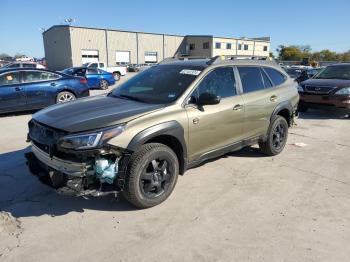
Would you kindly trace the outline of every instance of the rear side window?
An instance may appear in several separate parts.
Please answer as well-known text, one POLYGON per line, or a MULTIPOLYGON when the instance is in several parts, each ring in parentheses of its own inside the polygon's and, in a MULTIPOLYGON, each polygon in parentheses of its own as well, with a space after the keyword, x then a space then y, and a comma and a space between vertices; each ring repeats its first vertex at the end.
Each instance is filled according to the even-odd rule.
POLYGON ((20 82, 19 79, 19 72, 8 72, 10 73, 5 73, 1 75, 0 76, 0 86, 6 85, 10 85, 17 84, 20 82))
POLYGON ((285 76, 281 73, 274 69, 267 67, 265 67, 264 70, 266 71, 270 78, 273 82, 275 86, 282 84, 285 80, 285 76))
POLYGON ((59 78, 59 75, 50 72, 32 71, 25 71, 23 77, 23 82, 27 83, 44 81, 55 80, 59 78))
POLYGON ((236 84, 232 67, 224 67, 222 68, 215 69, 208 74, 200 83, 197 88, 197 89, 193 95, 194 97, 198 98, 200 94, 207 92, 213 94, 222 98, 228 97, 236 95, 236 84))
POLYGON ((261 69, 258 67, 238 67, 238 69, 240 76, 242 84, 243 92, 246 93, 257 91, 265 88, 261 72, 261 69))
POLYGON ((36 65, 34 64, 28 64, 24 63, 23 66, 23 68, 36 68, 36 65))

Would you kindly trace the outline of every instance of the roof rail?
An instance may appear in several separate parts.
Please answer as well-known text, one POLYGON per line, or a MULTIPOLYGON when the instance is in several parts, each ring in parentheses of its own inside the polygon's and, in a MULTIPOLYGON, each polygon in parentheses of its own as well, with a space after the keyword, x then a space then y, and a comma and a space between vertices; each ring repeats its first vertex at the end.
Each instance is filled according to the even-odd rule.
POLYGON ((166 58, 164 59, 160 62, 157 64, 162 64, 167 63, 172 61, 187 60, 204 59, 208 59, 208 57, 200 56, 192 56, 180 55, 182 56, 174 55, 176 56, 166 58))
POLYGON ((268 58, 266 57, 249 56, 245 56, 229 55, 223 55, 221 56, 216 56, 210 59, 207 63, 209 65, 215 64, 219 64, 221 62, 229 60, 268 60, 268 58))

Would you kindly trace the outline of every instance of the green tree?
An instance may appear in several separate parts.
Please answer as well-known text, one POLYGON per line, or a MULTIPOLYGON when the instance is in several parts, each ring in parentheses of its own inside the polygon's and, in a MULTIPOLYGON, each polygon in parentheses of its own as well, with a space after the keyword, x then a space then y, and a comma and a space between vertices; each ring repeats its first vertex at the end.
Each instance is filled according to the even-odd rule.
POLYGON ((1 53, 0 55, 0 59, 5 59, 3 58, 11 57, 9 55, 5 53, 1 53))

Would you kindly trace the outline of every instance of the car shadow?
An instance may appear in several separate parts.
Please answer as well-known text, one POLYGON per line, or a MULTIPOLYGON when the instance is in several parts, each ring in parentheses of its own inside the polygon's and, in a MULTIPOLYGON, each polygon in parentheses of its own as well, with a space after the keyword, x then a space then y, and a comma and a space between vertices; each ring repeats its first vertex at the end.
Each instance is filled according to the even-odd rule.
POLYGON ((115 195, 109 195, 101 197, 84 197, 64 196, 59 194, 52 188, 40 182, 38 178, 31 174, 26 164, 25 153, 30 151, 29 147, 21 150, 0 154, 0 211, 5 211, 11 213, 11 215, 17 218, 24 217, 34 217, 43 215, 58 216, 64 215, 71 212, 78 212, 83 213, 86 209, 108 211, 136 211, 137 209, 129 203, 119 194, 116 200, 115 195))
POLYGON ((313 119, 317 120, 317 119, 321 120, 326 119, 332 119, 349 120, 350 118, 349 119, 350 112, 348 113, 347 113, 343 111, 330 110, 322 109, 309 109, 308 111, 303 113, 301 111, 299 114, 298 118, 303 119, 313 119))
POLYGON ((6 117, 19 116, 26 115, 30 114, 31 115, 35 113, 41 109, 36 109, 38 110, 30 110, 22 111, 14 112, 4 113, 0 113, 0 117, 6 117))

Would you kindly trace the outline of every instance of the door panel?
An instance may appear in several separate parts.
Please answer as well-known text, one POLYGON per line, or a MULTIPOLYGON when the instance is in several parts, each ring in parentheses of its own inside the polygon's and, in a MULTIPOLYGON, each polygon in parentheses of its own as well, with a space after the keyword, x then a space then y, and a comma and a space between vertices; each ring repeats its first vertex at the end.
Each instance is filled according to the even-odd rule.
POLYGON ((27 105, 28 109, 37 109, 42 108, 55 103, 56 94, 61 82, 58 78, 59 76, 55 74, 50 72, 36 71, 24 71, 23 74, 23 87, 26 94, 27 101, 27 105))
POLYGON ((100 79, 100 74, 98 72, 97 68, 88 68, 86 72, 86 77, 88 82, 88 86, 91 88, 94 88, 99 87, 100 79))
POLYGON ((238 68, 237 66, 241 82, 243 93, 242 95, 245 106, 244 132, 247 137, 252 137, 266 134, 269 126, 271 115, 278 102, 278 98, 277 89, 273 87, 271 83, 260 67, 249 66, 245 67, 243 66, 238 68))
POLYGON ((213 70, 206 75, 192 94, 190 104, 186 106, 188 118, 189 132, 189 161, 196 160, 209 151, 213 151, 239 141, 242 137, 244 114, 244 106, 242 98, 238 93, 234 73, 232 67, 221 67, 213 70), (221 98, 220 103, 215 105, 210 105, 198 106, 200 103, 199 98, 202 93, 207 93, 212 94, 221 98))
POLYGON ((26 100, 25 93, 20 83, 20 72, 9 72, 0 75, 0 112, 7 112, 24 110, 26 107, 26 100))
POLYGON ((242 136, 244 116, 244 107, 238 110, 234 110, 235 105, 243 105, 243 101, 241 95, 236 96, 224 99, 217 105, 208 105, 201 108, 194 105, 188 105, 186 109, 188 117, 189 141, 189 161, 197 160, 200 156, 209 151, 217 149, 239 141, 243 138, 242 136))

